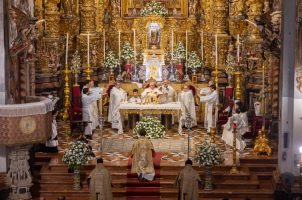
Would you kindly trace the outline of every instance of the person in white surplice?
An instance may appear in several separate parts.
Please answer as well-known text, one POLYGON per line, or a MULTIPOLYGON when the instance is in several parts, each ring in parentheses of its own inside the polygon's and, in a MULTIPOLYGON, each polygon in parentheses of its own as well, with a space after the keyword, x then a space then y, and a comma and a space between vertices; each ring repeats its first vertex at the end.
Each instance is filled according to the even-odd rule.
POLYGON ((235 113, 230 117, 229 118, 227 122, 224 126, 222 137, 222 141, 223 139, 227 145, 233 146, 233 133, 234 129, 233 128, 234 122, 236 125, 236 149, 240 150, 240 151, 244 150, 244 149, 246 145, 244 141, 242 140, 241 136, 247 132, 249 128, 248 125, 248 119, 247 115, 246 110, 242 102, 241 103, 240 101, 235 103, 235 113))
POLYGON ((111 122, 111 126, 113 129, 117 129, 119 130, 119 134, 122 133, 122 125, 121 116, 119 111, 119 107, 122 102, 127 100, 127 93, 121 88, 121 84, 118 82, 116 82, 114 87, 111 89, 110 94, 109 106, 108 121, 111 122))
POLYGON ((196 126, 197 124, 195 106, 195 102, 194 97, 192 92, 186 84, 185 86, 184 84, 183 89, 179 94, 178 97, 178 101, 181 103, 182 107, 182 113, 181 120, 185 119, 189 115, 192 120, 192 126, 196 126))
POLYGON ((202 88, 200 91, 200 95, 208 95, 212 92, 211 91, 210 87, 215 84, 214 83, 212 80, 209 80, 208 85, 208 87, 202 88))
MULTIPOLYGON (((97 100, 93 102, 90 107, 90 111, 92 119, 91 120, 92 122, 91 127, 92 125, 92 130, 97 129, 95 128, 99 126, 99 119, 98 104, 97 100)), ((95 81, 91 83, 92 87, 89 88, 89 91, 91 95, 96 96, 102 96, 103 90, 103 88, 98 87, 98 83, 99 82, 95 81)))
POLYGON ((216 127, 216 123, 218 115, 218 110, 217 106, 219 102, 218 95, 217 90, 216 92, 216 87, 215 85, 211 85, 210 88, 210 94, 209 94, 205 96, 201 96, 200 99, 201 102, 205 102, 205 111, 204 126, 207 130, 207 133, 210 133, 210 128, 212 127, 216 127))
POLYGON ((176 93, 174 88, 170 85, 168 80, 164 80, 163 83, 163 85, 159 87, 159 90, 164 94, 161 97, 163 101, 163 103, 174 102, 175 102, 175 95, 176 93))
MULTIPOLYGON (((91 105, 91 104, 99 99, 100 99, 101 96, 99 95, 93 95, 89 94, 89 88, 85 87, 87 88, 83 88, 82 101, 82 120, 88 122, 92 122, 91 109, 90 111, 91 105)), ((92 127, 91 123, 87 123, 86 127, 85 128, 85 135, 88 136, 92 136, 92 127)))

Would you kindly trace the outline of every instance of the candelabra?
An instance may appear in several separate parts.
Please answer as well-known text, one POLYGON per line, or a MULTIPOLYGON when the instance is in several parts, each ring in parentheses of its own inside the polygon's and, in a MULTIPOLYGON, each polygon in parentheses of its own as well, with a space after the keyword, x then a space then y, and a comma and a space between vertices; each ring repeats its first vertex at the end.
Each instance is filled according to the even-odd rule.
POLYGON ((90 80, 91 80, 91 72, 92 74, 93 70, 91 70, 90 64, 87 64, 87 66, 85 70, 83 71, 87 74, 87 78, 85 79, 90 80))
POLYGON ((122 81, 123 79, 121 72, 122 71, 121 66, 121 64, 119 64, 119 73, 116 79, 118 81, 122 81))
POLYGON ((103 132, 104 122, 105 120, 102 114, 100 114, 99 119, 100 136, 100 141, 101 139, 100 144, 100 146, 101 158, 103 154, 103 132))
POLYGON ((211 127, 210 130, 210 134, 211 138, 210 143, 215 143, 215 139, 216 129, 215 127, 211 127))
MULTIPOLYGON (((266 115, 266 111, 267 110, 263 109, 264 111, 262 121, 262 130, 261 128, 258 132, 258 136, 256 139, 254 148, 254 152, 256 153, 260 153, 265 152, 269 157, 271 153, 271 147, 269 146, 269 142, 267 138, 266 137, 265 125, 266 121, 265 117, 266 115)), ((265 67, 263 64, 262 70, 263 68, 262 74, 263 78, 262 87, 262 106, 265 106, 265 100, 266 96, 265 91, 265 67)))
POLYGON ((235 157, 237 157, 236 152, 237 154, 236 149, 236 133, 237 135, 236 130, 236 123, 234 123, 233 126, 233 163, 232 167, 230 171, 231 174, 237 174, 239 172, 237 168, 237 161, 236 163, 237 158, 235 157))
POLYGON ((64 72, 65 76, 64 78, 65 82, 64 93, 64 104, 63 119, 65 122, 68 118, 69 114, 68 112, 70 107, 70 97, 69 80, 69 76, 70 70, 68 68, 68 64, 65 64, 65 68, 64 72))
POLYGON ((138 73, 136 72, 138 72, 136 64, 134 64, 134 73, 132 77, 132 79, 134 82, 138 82, 139 80, 138 73))

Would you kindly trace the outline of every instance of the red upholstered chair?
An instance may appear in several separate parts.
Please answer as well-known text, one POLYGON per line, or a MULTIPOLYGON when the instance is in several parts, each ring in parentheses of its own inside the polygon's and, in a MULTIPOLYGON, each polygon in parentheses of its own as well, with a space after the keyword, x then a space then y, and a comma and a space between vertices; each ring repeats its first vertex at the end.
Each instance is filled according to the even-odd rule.
POLYGON ((72 91, 72 98, 71 105, 70 116, 72 120, 81 120, 82 118, 82 106, 81 95, 81 91, 80 86, 73 86, 72 91))
MULTIPOLYGON (((259 134, 258 133, 259 129, 261 129, 263 124, 263 117, 261 116, 254 116, 252 122, 252 132, 255 137, 259 134)), ((265 129, 268 129, 270 124, 270 120, 266 118, 265 119, 265 129)))

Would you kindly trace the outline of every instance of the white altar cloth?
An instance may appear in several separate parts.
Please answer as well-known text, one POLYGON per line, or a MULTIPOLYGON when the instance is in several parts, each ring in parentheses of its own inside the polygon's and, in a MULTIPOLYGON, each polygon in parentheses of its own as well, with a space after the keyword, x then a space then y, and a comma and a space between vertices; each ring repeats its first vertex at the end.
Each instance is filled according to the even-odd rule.
MULTIPOLYGON (((178 130, 179 134, 182 134, 182 124, 180 120, 180 119, 182 115, 182 107, 180 102, 173 102, 162 104, 140 104, 124 102, 120 104, 119 110, 121 118, 120 120, 122 120, 124 115, 131 114, 148 115, 168 114, 174 115, 174 116, 178 118, 179 124, 178 130)), ((123 130, 118 130, 119 134, 123 132, 123 130)))

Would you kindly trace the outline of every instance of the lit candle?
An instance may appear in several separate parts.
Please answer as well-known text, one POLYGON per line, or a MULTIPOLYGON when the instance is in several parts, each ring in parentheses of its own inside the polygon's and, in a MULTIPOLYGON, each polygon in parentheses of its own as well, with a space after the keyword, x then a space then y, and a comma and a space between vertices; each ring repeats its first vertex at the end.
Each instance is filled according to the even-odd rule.
POLYGON ((122 32, 118 31, 118 41, 119 45, 118 43, 119 58, 119 63, 121 59, 121 48, 120 44, 121 40, 121 33, 122 32))
POLYGON ((203 29, 201 32, 201 57, 203 61, 204 59, 204 40, 203 29))
POLYGON ((188 32, 186 29, 186 60, 187 62, 188 52, 188 32))
POLYGON ((68 46, 69 34, 67 32, 66 44, 66 48, 65 59, 65 63, 67 66, 68 62, 68 46))
POLYGON ((134 66, 136 63, 136 43, 135 45, 136 41, 136 32, 134 28, 133 30, 133 42, 134 56, 134 66))
POLYGON ((87 65, 91 64, 90 63, 90 35, 88 31, 87 38, 87 65))
POLYGON ((105 34, 105 30, 103 30, 103 51, 104 63, 105 61, 106 51, 105 53, 106 49, 106 43, 105 34))
POLYGON ((239 65, 240 57, 240 37, 238 33, 237 36, 237 61, 239 65))
POLYGON ((216 33, 215 38, 215 65, 218 66, 218 37, 216 33))
POLYGON ((171 57, 172 55, 172 61, 174 57, 173 55, 174 53, 174 31, 172 28, 172 36, 171 49, 171 55, 172 53, 171 57))

